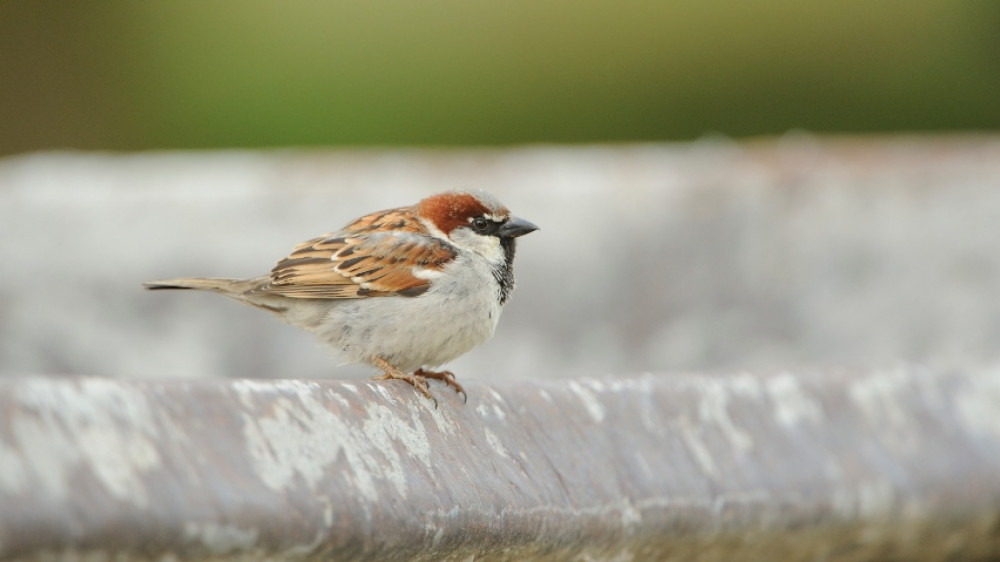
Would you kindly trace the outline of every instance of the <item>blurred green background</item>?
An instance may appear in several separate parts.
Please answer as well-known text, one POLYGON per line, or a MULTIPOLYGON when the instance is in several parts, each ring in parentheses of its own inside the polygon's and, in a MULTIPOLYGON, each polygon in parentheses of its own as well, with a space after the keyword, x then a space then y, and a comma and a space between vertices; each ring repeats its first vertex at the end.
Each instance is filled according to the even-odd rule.
POLYGON ((0 154, 52 148, 123 149, 345 145, 443 145, 671 140, 718 133, 738 137, 781 133, 795 128, 819 132, 867 132, 993 130, 1000 128, 1000 2, 939 0, 807 2, 788 0, 638 2, 546 1, 395 1, 343 1, 1 2, 0 10, 0 154))

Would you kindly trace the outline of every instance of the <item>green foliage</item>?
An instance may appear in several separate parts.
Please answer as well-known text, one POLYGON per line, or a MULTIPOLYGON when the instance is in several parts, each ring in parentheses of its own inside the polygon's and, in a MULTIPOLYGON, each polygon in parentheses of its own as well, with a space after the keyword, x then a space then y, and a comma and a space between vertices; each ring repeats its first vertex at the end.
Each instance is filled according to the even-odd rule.
POLYGON ((0 28, 9 62, 0 65, 0 125, 5 131, 0 152, 55 146, 102 148, 202 147, 352 144, 483 144, 684 139, 715 132, 736 136, 774 134, 797 128, 829 133, 1000 128, 1000 3, 944 0, 804 2, 790 0, 642 2, 547 1, 309 2, 109 2, 89 4, 6 3, 0 9, 0 28))

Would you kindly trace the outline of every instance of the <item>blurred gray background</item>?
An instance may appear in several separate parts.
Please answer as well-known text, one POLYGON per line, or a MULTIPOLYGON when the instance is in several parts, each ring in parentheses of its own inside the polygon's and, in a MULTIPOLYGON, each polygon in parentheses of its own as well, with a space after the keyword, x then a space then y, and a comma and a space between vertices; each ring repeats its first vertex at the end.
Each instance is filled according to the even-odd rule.
POLYGON ((650 371, 776 370, 812 366, 869 366, 906 362, 970 364, 1000 360, 1000 245, 1000 138, 983 136, 858 138, 821 138, 795 134, 772 140, 738 143, 722 139, 683 144, 447 150, 369 150, 114 154, 45 153, 0 160, 0 256, 4 281, 0 289, 0 375, 81 374, 145 377, 334 377, 364 375, 370 370, 342 367, 308 335, 274 321, 268 314, 207 293, 146 293, 139 283, 169 276, 252 276, 266 272, 299 241, 342 226, 362 213, 412 202, 437 190, 476 186, 496 193, 514 212, 539 224, 543 230, 521 239, 516 267, 518 287, 493 340, 450 365, 462 377, 593 375, 650 371))

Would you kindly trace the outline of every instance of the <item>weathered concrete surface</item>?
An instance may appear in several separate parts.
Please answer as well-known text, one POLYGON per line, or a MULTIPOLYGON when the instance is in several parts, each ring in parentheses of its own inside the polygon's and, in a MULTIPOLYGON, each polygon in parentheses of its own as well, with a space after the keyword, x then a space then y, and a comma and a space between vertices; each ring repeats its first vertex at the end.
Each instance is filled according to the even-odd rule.
POLYGON ((1000 557, 1000 368, 957 373, 903 367, 890 371, 671 376, 468 383, 468 404, 440 384, 431 385, 441 404, 437 409, 401 382, 211 380, 159 382, 98 379, 6 379, 0 383, 0 560, 254 559, 425 560, 985 560, 1000 557))

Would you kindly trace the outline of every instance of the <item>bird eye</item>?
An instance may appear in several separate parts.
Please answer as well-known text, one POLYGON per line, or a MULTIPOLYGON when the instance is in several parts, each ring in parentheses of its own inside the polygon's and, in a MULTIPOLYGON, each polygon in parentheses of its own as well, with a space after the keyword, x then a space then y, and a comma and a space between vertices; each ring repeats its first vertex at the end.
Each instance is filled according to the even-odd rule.
POLYGON ((476 231, 481 233, 486 232, 489 228, 491 222, 483 217, 476 217, 473 222, 473 226, 476 231))

